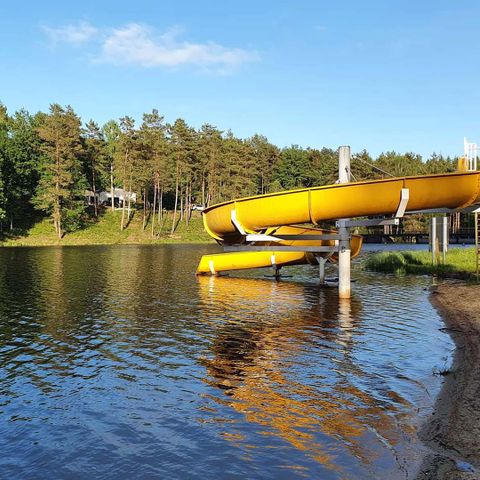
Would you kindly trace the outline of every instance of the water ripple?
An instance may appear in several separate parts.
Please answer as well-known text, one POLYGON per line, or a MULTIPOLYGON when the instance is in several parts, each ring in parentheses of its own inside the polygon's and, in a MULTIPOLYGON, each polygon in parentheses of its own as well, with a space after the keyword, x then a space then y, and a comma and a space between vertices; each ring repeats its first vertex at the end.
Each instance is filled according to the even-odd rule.
POLYGON ((57 248, 0 250, 0 434, 3 450, 0 466, 1 478, 225 478, 307 478, 342 479, 401 478, 421 460, 422 448, 416 437, 419 421, 432 405, 440 381, 431 372, 448 361, 452 345, 448 337, 438 330, 442 323, 427 299, 428 279, 381 277, 357 272, 354 299, 340 303, 335 291, 317 288, 314 269, 291 268, 292 278, 277 283, 257 272, 230 278, 195 278, 193 273, 199 257, 212 247, 166 246, 124 246, 120 247, 57 248))

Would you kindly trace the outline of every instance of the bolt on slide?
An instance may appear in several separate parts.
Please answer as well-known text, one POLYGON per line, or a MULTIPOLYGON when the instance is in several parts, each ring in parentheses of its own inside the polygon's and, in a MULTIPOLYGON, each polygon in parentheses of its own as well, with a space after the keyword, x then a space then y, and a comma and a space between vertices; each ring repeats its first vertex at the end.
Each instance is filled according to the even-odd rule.
MULTIPOLYGON (((197 274, 215 274, 225 271, 264 267, 280 267, 288 265, 309 264, 318 264, 321 257, 335 261, 338 249, 339 236, 336 232, 315 228, 320 222, 374 216, 395 216, 404 198, 404 192, 408 190, 408 202, 400 208, 407 213, 428 213, 434 210, 459 211, 480 203, 480 172, 472 171, 410 177, 400 177, 307 188, 248 197, 211 206, 202 212, 205 229, 217 242, 224 246, 225 253, 203 256, 197 270, 197 274), (313 227, 303 227, 309 223, 313 227)), ((349 237, 352 258, 360 252, 362 243, 361 236, 353 235, 349 237)))

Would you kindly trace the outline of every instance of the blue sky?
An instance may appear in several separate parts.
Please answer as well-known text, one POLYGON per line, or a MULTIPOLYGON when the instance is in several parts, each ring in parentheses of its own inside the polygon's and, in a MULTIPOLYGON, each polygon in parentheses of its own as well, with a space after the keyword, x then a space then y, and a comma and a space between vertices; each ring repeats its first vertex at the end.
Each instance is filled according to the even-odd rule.
POLYGON ((463 135, 474 141, 480 141, 479 99, 480 47, 480 2, 476 1, 305 1, 159 1, 29 1, 3 3, 0 19, 0 100, 12 111, 24 107, 33 112, 47 109, 50 103, 71 104, 84 121, 92 118, 101 123, 128 114, 140 120, 142 112, 157 108, 169 122, 180 116, 195 127, 208 122, 243 137, 261 132, 279 147, 294 144, 316 147, 350 144, 355 152, 364 148, 376 155, 384 150, 413 151, 427 156, 432 152, 454 155, 463 153, 463 135))

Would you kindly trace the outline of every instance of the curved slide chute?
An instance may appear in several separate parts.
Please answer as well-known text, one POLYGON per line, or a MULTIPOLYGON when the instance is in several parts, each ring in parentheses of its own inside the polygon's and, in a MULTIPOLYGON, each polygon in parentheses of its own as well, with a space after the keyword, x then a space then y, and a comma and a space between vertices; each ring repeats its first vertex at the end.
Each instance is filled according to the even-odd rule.
MULTIPOLYGON (((385 179, 308 188, 248 197, 211 206, 203 211, 203 220, 206 231, 220 244, 227 246, 243 244, 247 234, 279 235, 320 235, 336 233, 297 225, 310 224, 317 226, 320 222, 348 218, 389 215, 396 215, 402 195, 402 190, 408 189, 409 195, 406 212, 417 212, 442 209, 460 210, 480 202, 480 172, 458 172, 454 173, 408 177, 397 177, 385 179)), ((196 274, 214 274, 222 271, 297 264, 318 263, 318 256, 331 256, 331 253, 313 254, 309 252, 275 251, 275 246, 322 247, 331 245, 336 240, 286 240, 279 242, 263 242, 272 250, 228 253, 203 256, 196 274)), ((361 236, 352 236, 351 242, 352 256, 358 254, 361 248, 361 236)))

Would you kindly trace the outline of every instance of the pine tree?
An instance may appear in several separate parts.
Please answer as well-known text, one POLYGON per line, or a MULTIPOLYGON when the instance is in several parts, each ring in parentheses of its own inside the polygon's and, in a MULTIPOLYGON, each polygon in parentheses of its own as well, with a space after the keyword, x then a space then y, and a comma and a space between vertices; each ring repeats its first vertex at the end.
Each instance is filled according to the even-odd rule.
POLYGON ((384 171, 393 176, 406 176, 426 173, 425 169, 425 165, 422 161, 422 156, 411 153, 399 154, 394 151, 383 153, 376 159, 376 165, 384 171))
POLYGON ((116 156, 116 167, 114 168, 118 179, 122 185, 123 190, 122 209, 121 223, 120 228, 122 232, 125 228, 126 224, 130 221, 131 203, 133 184, 133 177, 136 158, 138 154, 138 137, 135 128, 135 122, 133 118, 126 116, 120 119, 120 128, 119 147, 116 156), (128 219, 126 223, 126 212, 128 215, 128 219))
POLYGON ((445 157, 443 155, 439 155, 435 153, 432 153, 429 159, 426 161, 425 166, 426 170, 430 173, 437 173, 452 172, 456 171, 457 165, 457 158, 445 157))
POLYGON ((115 165, 115 161, 119 148, 120 136, 121 132, 118 123, 113 120, 110 120, 103 126, 102 131, 106 143, 105 148, 106 164, 106 168, 109 173, 110 182, 111 204, 111 209, 113 213, 115 209, 114 195, 115 181, 115 174, 114 169, 115 165))
POLYGON ((94 216, 98 217, 98 197, 97 192, 101 191, 104 184, 107 171, 107 167, 108 157, 106 153, 106 145, 103 133, 96 122, 90 120, 86 125, 82 136, 84 153, 83 157, 84 163, 84 171, 92 192, 94 200, 94 216))
POLYGON ((281 151, 280 158, 276 166, 274 174, 274 180, 277 180, 282 189, 292 189, 306 186, 308 185, 309 163, 308 152, 297 145, 294 145, 288 148, 285 148, 281 151))
POLYGON ((7 176, 7 160, 8 138, 8 122, 9 120, 6 107, 4 107, 0 102, 0 222, 1 230, 3 230, 3 221, 6 217, 7 211, 7 201, 5 193, 5 180, 7 176))
POLYGON ((188 224, 188 218, 190 214, 192 183, 192 169, 195 157, 195 131, 187 125, 185 121, 178 118, 170 129, 170 135, 171 151, 170 158, 174 173, 175 183, 175 197, 173 219, 171 234, 173 234, 177 226, 177 212, 180 199, 180 220, 182 219, 186 209, 187 213, 186 219, 188 224), (185 198, 185 211, 183 203, 185 198))
POLYGON ((302 185, 309 186, 318 186, 335 183, 338 179, 338 152, 332 149, 323 147, 321 150, 315 149, 306 149, 308 163, 305 168, 306 174, 302 185))
POLYGON ((198 135, 198 155, 200 166, 199 170, 200 176, 201 203, 204 207, 217 200, 218 196, 218 188, 219 178, 222 168, 222 145, 223 143, 222 132, 215 127, 209 124, 203 124, 198 135))
POLYGON ((169 186, 168 164, 169 148, 166 137, 166 126, 164 122, 164 117, 159 115, 158 110, 154 109, 152 112, 143 116, 143 123, 140 131, 146 174, 146 181, 150 187, 153 187, 153 194, 151 232, 152 238, 155 234, 156 211, 158 211, 158 222, 162 222, 163 200, 164 191, 169 186))
POLYGON ((230 200, 230 199, 252 195, 257 192, 258 165, 256 161, 254 150, 249 142, 237 138, 229 131, 223 141, 223 162, 224 168, 220 180, 220 201, 230 200))
POLYGON ((61 239, 66 231, 73 230, 79 226, 81 221, 81 216, 85 209, 84 192, 85 182, 82 181, 81 168, 79 157, 82 151, 80 138, 81 128, 81 121, 70 106, 64 108, 57 104, 51 104, 50 113, 44 116, 38 128, 38 133, 42 142, 40 148, 42 154, 40 169, 40 178, 36 193, 34 202, 37 208, 51 214, 58 238, 61 239))
POLYGON ((264 194, 269 192, 275 167, 278 162, 280 153, 279 148, 268 142, 267 138, 264 136, 256 134, 247 141, 253 150, 253 154, 255 158, 255 162, 257 166, 258 174, 258 193, 264 194))
POLYGON ((358 180, 359 181, 373 179, 382 177, 382 173, 374 168, 374 161, 365 149, 362 151, 353 155, 352 154, 351 165, 351 169, 353 176, 352 181, 358 180))

